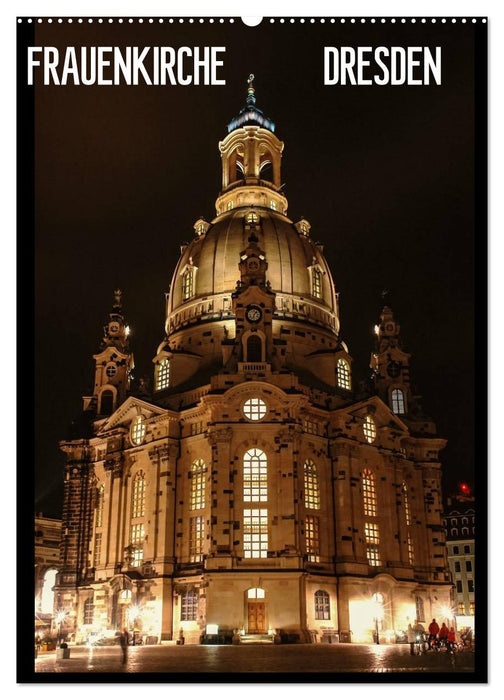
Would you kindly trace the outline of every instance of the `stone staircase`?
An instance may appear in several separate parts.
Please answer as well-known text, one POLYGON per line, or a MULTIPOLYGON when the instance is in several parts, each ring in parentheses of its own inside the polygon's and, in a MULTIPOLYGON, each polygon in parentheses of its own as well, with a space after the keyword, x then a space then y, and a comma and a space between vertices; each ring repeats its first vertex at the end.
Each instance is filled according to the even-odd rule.
POLYGON ((274 643, 272 635, 264 634, 245 634, 240 637, 241 644, 272 644, 274 643))

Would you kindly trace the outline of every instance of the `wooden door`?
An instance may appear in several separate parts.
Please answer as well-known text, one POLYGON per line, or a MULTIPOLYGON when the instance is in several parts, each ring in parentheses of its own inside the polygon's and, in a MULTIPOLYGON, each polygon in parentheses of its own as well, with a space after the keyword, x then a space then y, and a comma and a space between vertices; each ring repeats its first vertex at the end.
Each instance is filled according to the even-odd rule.
POLYGON ((265 603, 255 601, 253 602, 248 602, 248 633, 253 634, 266 633, 265 624, 265 603))

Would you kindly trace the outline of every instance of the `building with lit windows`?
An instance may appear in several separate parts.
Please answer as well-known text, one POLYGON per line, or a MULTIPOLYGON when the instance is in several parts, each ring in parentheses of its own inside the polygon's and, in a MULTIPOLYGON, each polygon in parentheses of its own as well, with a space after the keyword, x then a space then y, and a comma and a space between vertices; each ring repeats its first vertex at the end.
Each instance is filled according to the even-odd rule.
MULTIPOLYGON (((453 498, 448 498, 443 520, 446 533, 446 543, 449 567, 454 585, 454 597, 453 601, 458 628, 469 626, 474 629, 475 607, 475 507, 474 498, 463 491, 460 495, 453 498)), ((464 483, 461 488, 470 491, 464 483)))
POLYGON ((446 445, 410 390, 410 356, 402 349, 399 324, 386 304, 376 327, 369 388, 356 391, 352 377, 352 357, 340 331, 338 295, 320 244, 313 241, 308 220, 291 221, 281 183, 282 142, 276 136, 274 123, 259 110, 251 82, 245 104, 219 145, 222 162, 222 188, 216 200, 216 216, 209 222, 198 218, 191 242, 183 244, 166 299, 165 335, 153 358, 154 392, 130 390, 130 375, 134 364, 119 290, 95 360, 94 390, 84 398, 83 413, 61 446, 67 456, 60 573, 56 590, 58 607, 67 611, 66 627, 76 640, 129 627, 158 642, 184 637, 187 644, 215 639, 238 642, 256 635, 278 641, 372 641, 376 629, 390 641, 415 618, 426 624, 450 603, 450 584, 441 514, 441 467, 438 454, 446 445))

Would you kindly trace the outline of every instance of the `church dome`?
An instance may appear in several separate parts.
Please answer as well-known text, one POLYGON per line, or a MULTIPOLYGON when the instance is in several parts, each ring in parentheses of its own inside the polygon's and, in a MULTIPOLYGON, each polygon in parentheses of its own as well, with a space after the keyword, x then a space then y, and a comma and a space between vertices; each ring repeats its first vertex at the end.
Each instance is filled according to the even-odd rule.
MULTIPOLYGON (((169 336, 191 323, 211 322, 231 315, 231 297, 240 279, 240 258, 253 231, 267 264, 266 285, 276 295, 273 319, 289 319, 314 324, 337 336, 339 329, 337 298, 330 270, 324 257, 322 246, 310 238, 310 223, 303 218, 296 223, 287 217, 287 200, 282 191, 280 168, 283 144, 273 132, 274 126, 270 119, 262 125, 243 112, 241 119, 235 119, 230 125, 230 132, 219 145, 222 161, 222 188, 216 202, 217 217, 210 223, 200 218, 194 225, 196 236, 191 242, 182 246, 182 253, 173 275, 167 307, 166 331, 169 336)), ((247 106, 258 111, 250 76, 247 106)))

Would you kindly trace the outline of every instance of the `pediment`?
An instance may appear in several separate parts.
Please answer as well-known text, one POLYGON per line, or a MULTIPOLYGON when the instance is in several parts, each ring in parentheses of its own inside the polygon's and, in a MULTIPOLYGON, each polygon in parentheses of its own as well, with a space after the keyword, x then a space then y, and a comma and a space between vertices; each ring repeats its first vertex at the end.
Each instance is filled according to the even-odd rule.
POLYGON ((378 427, 386 427, 397 430, 402 432, 409 433, 409 428, 390 408, 382 399, 377 396, 373 396, 366 400, 357 403, 345 409, 350 415, 363 417, 366 413, 371 413, 375 422, 378 427))
POLYGON ((115 428, 123 426, 128 427, 133 419, 138 415, 143 415, 146 420, 151 418, 170 413, 168 410, 152 404, 140 398, 129 396, 101 426, 98 434, 103 433, 115 428))

